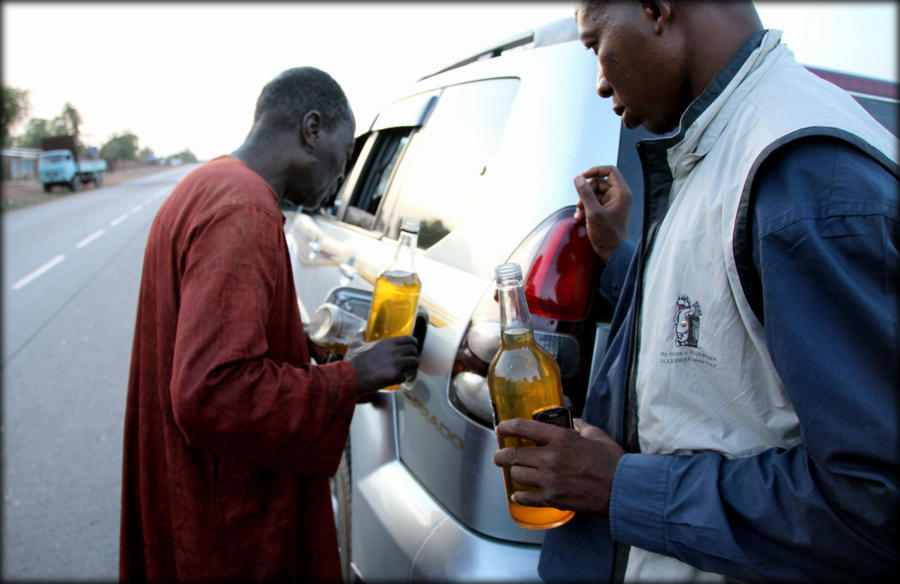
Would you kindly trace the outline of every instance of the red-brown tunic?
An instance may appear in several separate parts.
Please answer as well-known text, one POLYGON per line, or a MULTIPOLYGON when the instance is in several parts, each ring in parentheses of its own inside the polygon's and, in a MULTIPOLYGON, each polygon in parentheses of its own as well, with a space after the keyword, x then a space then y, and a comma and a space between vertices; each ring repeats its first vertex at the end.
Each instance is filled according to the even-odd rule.
POLYGON ((224 155, 189 173, 162 205, 152 225, 146 247, 135 332, 125 418, 120 555, 120 579, 128 581, 179 581, 337 580, 340 576, 329 484, 343 451, 357 391, 357 374, 349 362, 312 366, 297 303, 281 213, 273 189, 258 175, 237 159, 224 155))

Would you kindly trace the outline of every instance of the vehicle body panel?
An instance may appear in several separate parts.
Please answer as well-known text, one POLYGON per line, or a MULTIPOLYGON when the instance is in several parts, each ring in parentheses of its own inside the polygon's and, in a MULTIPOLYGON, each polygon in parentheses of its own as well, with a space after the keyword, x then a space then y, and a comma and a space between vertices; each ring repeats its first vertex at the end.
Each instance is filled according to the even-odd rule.
MULTIPOLYGON (((463 187, 444 196, 456 197, 465 210, 436 242, 417 250, 415 262, 422 284, 420 307, 426 309, 428 321, 418 374, 409 388, 380 393, 372 403, 357 406, 350 429, 352 492, 351 560, 356 574, 366 580, 478 580, 534 581, 543 533, 520 527, 509 518, 501 470, 491 463, 498 444, 492 429, 453 405, 450 396, 454 361, 478 305, 494 288, 494 272, 545 219, 577 202, 572 178, 594 165, 617 165, 634 193, 628 238, 637 239, 643 212, 641 171, 634 142, 650 136, 644 129, 625 130, 608 102, 595 95, 596 58, 578 42, 573 20, 562 27, 539 29, 529 38, 513 39, 496 49, 414 83, 358 137, 357 158, 339 194, 320 211, 291 214, 284 228, 292 258, 298 301, 304 319, 343 286, 369 293, 380 270, 392 261, 397 242, 393 227, 405 203, 419 197, 410 169, 426 160, 435 129, 455 97, 486 83, 497 90, 488 94, 509 107, 490 116, 506 116, 494 148, 472 157, 481 145, 462 140, 449 146, 476 166, 459 169, 447 158, 448 170, 435 172, 431 187, 444 194, 444 180, 463 187), (548 31, 569 40, 538 47, 537 39, 548 31), (372 206, 360 213, 366 192, 374 193, 372 206), (468 173, 462 182, 454 173, 468 173), (507 92, 508 102, 496 96, 507 92)), ((605 346, 608 323, 599 319, 590 323, 589 380, 594 376, 605 346)), ((461 109, 457 123, 466 130, 476 117, 461 109)))

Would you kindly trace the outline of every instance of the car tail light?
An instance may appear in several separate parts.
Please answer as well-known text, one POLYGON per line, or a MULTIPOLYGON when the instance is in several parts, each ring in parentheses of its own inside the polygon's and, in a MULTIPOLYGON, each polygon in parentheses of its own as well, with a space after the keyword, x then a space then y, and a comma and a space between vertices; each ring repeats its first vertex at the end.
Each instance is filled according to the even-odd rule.
POLYGON ((591 283, 595 261, 584 223, 576 224, 572 215, 567 213, 554 222, 546 234, 536 256, 533 260, 525 280, 525 292, 531 314, 559 320, 575 321, 583 319, 588 311, 592 294, 591 283))
MULTIPOLYGON (((525 291, 536 339, 559 362, 564 392, 578 412, 583 404, 588 366, 584 361, 592 354, 593 330, 587 326, 594 296, 596 258, 590 246, 584 225, 574 222, 574 207, 566 207, 555 213, 538 226, 515 250, 508 261, 520 264, 525 272, 525 291)), ((500 345, 500 327, 499 306, 496 300, 494 286, 490 286, 477 306, 458 350, 451 377, 450 396, 452 404, 464 414, 487 427, 492 427, 487 375, 489 364, 500 345)))

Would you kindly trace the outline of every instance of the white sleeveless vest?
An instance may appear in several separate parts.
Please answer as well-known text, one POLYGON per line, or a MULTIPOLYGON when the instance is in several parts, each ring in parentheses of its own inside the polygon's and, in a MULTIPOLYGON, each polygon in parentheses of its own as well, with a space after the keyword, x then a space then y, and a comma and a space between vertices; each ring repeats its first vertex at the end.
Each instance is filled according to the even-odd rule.
MULTIPOLYGON (((710 451, 732 458, 750 456, 772 447, 790 448, 801 441, 799 422, 783 384, 773 366, 762 327, 743 292, 733 251, 734 234, 739 205, 760 163, 776 147, 803 135, 835 135, 897 162, 897 139, 867 114, 847 93, 806 71, 780 41, 781 31, 769 31, 724 90, 687 130, 683 140, 667 151, 673 179, 668 208, 645 264, 643 294, 640 301, 636 392, 640 451, 653 454, 686 454, 710 451)), ((676 560, 632 547, 625 580, 720 580, 676 560)))

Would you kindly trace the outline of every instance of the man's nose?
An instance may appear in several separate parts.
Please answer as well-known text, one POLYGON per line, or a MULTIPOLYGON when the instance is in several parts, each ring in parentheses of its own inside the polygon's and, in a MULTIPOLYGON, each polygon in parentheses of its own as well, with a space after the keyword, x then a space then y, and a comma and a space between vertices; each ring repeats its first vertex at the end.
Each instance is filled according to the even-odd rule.
POLYGON ((598 95, 603 98, 607 98, 611 97, 613 93, 612 88, 605 78, 602 69, 598 70, 598 75, 596 87, 598 95))

